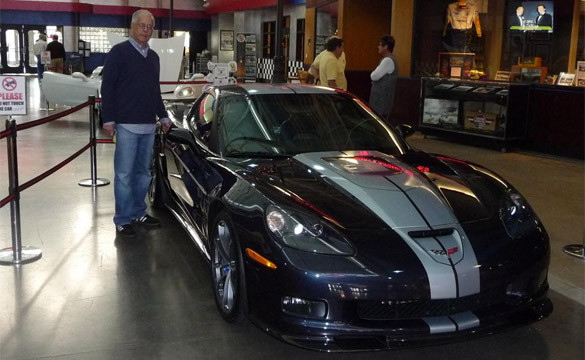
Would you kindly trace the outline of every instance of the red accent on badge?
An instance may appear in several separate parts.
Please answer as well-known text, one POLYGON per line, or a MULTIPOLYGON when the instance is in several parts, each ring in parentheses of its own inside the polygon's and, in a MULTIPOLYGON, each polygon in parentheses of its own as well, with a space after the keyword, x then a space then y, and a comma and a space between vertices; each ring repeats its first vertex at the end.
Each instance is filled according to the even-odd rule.
POLYGON ((450 255, 459 251, 458 247, 453 248, 447 250, 447 255, 450 256, 450 255))

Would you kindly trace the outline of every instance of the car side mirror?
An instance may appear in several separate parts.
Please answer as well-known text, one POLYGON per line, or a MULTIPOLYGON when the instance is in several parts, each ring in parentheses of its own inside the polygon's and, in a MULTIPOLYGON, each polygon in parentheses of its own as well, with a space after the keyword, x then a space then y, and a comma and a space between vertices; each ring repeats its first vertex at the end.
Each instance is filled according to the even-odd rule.
POLYGON ((415 133, 415 129, 410 125, 406 124, 401 124, 397 126, 396 125, 396 129, 404 139, 414 134, 415 133))
POLYGON ((171 128, 166 135, 167 140, 177 143, 189 146, 189 147, 196 148, 196 144, 192 135, 191 132, 185 129, 175 128, 171 128))

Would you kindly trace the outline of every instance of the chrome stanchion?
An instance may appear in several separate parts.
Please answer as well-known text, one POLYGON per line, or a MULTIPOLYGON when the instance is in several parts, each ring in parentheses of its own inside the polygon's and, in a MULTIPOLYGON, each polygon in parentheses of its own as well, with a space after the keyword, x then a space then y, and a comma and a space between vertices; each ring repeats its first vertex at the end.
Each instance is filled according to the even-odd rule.
POLYGON ((585 233, 584 231, 583 244, 574 244, 566 245, 563 249, 564 252, 569 255, 585 260, 585 233))
POLYGON ((7 148, 9 171, 9 193, 14 196, 10 203, 12 239, 12 247, 0 250, 0 265, 18 265, 33 262, 41 258, 42 254, 40 249, 30 246, 21 246, 20 208, 19 203, 20 196, 19 191, 17 153, 17 147, 16 138, 17 134, 16 127, 16 121, 10 117, 6 121, 6 129, 13 131, 7 139, 7 148))
POLYGON ((89 96, 90 105, 89 109, 90 123, 90 146, 91 168, 91 179, 85 179, 81 180, 77 183, 81 186, 88 187, 96 187, 108 185, 111 182, 107 179, 97 178, 97 168, 96 145, 96 134, 95 111, 95 96, 89 96))

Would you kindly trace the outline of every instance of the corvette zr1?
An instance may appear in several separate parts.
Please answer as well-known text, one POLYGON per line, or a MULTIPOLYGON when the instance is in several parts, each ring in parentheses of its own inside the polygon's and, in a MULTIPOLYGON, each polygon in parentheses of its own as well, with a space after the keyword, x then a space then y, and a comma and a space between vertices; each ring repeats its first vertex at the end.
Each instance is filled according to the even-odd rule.
POLYGON ((174 118, 175 127, 157 138, 152 170, 153 178, 149 196, 153 206, 167 207, 187 231, 209 264, 217 308, 224 319, 232 323, 246 318, 279 339, 301 347, 323 351, 381 350, 460 340, 539 320, 552 313, 547 280, 550 252, 547 232, 527 201, 509 182, 478 164, 412 149, 404 139, 412 129, 402 125, 397 132, 385 124, 367 105, 349 93, 321 87, 292 84, 247 84, 208 88, 182 118, 174 118))

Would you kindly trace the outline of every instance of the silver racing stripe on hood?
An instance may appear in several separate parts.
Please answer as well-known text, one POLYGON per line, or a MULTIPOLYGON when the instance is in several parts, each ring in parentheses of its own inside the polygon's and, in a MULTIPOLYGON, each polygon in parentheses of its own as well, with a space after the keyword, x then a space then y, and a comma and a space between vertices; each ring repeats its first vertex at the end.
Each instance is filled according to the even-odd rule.
POLYGON ((373 212, 391 228, 399 234, 420 260, 427 274, 430 286, 431 299, 439 299, 454 298, 478 293, 480 289, 479 267, 471 245, 448 204, 417 170, 387 155, 374 151, 353 151, 349 152, 332 152, 306 153, 297 155, 293 158, 309 167, 353 196, 373 212), (408 232, 437 229, 438 228, 453 228, 458 236, 447 236, 420 238, 412 238, 408 232))

